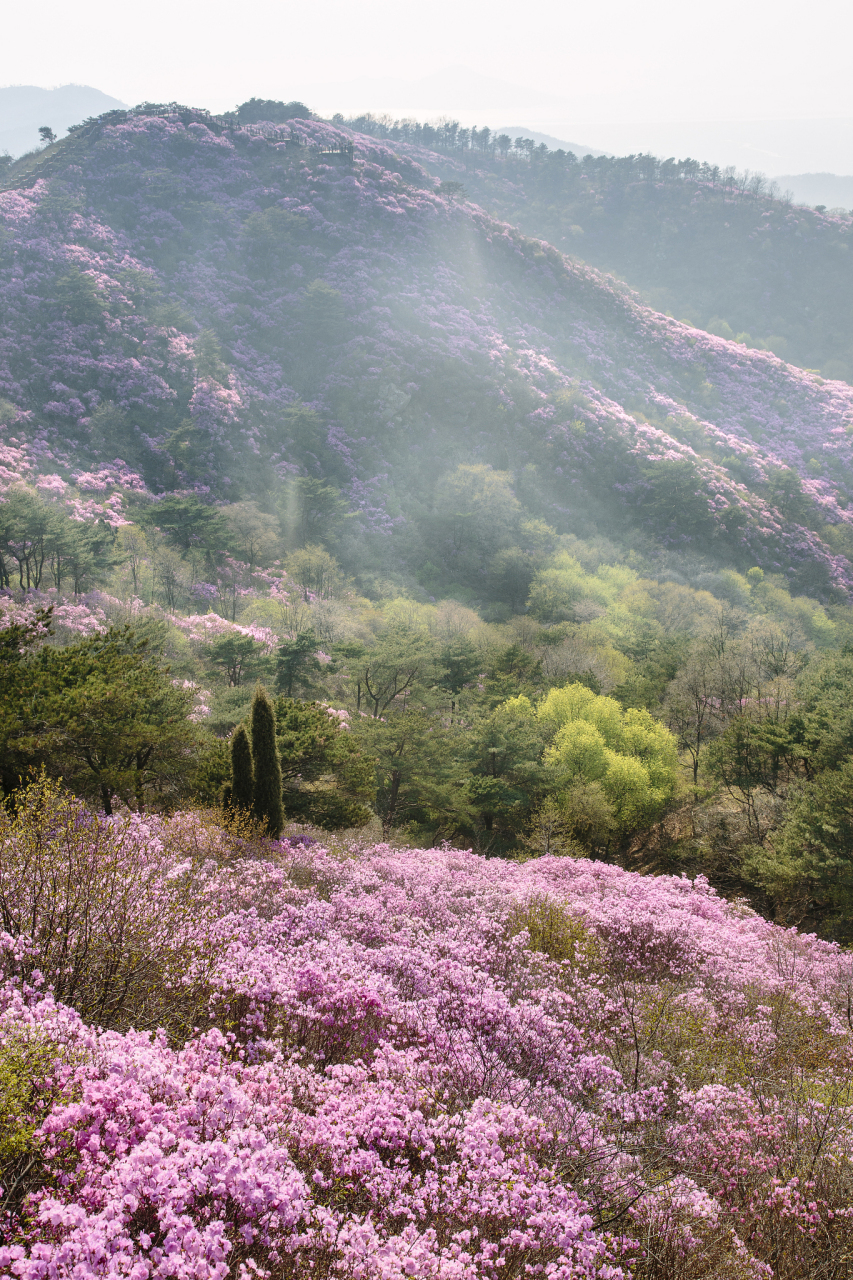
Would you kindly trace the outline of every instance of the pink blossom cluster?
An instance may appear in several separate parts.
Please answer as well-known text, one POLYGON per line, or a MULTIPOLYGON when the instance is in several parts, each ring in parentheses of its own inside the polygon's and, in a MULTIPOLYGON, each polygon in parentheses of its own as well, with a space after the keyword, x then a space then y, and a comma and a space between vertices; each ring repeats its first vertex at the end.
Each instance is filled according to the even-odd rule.
POLYGON ((63 644, 102 633, 112 625, 119 624, 137 617, 143 605, 136 597, 126 602, 97 589, 86 592, 78 596, 67 596, 53 588, 0 594, 0 626, 34 621, 38 611, 51 608, 51 634, 54 643, 63 644))
POLYGON ((71 497, 66 500, 66 504, 70 509, 71 519, 80 522, 103 520, 114 529, 131 524, 124 514, 121 494, 115 493, 100 503, 95 499, 83 499, 71 497))
POLYGON ((249 637, 262 646, 267 653, 272 653, 280 641, 273 629, 254 624, 244 625, 229 621, 218 614, 210 612, 206 614, 196 614, 184 616, 169 613, 168 620, 194 642, 208 643, 213 640, 226 635, 241 635, 249 637))
POLYGON ((198 723, 202 721, 212 714, 212 709, 210 703, 212 695, 210 690, 200 687, 195 681, 184 679, 173 679, 172 683, 177 687, 191 690, 193 694, 193 705, 188 717, 191 721, 198 723))
POLYGON ((18 437, 8 437, 5 428, 0 427, 0 502, 3 492, 16 485, 32 485, 41 497, 64 505, 71 519, 80 522, 103 520, 114 529, 131 524, 125 515, 122 491, 146 492, 144 480, 120 459, 97 473, 79 472, 70 482, 55 472, 40 469, 44 462, 67 462, 65 458, 60 459, 39 439, 25 443, 18 437), (78 496, 88 491, 107 495, 100 500, 78 496))
POLYGON ((11 485, 19 483, 28 478, 34 467, 29 455, 27 448, 20 440, 14 437, 4 439, 5 430, 0 426, 0 492, 6 489, 11 485))
MULTIPOLYGON (((29 626, 36 623, 36 616, 40 607, 44 607, 47 601, 37 598, 37 593, 31 593, 21 596, 16 596, 5 591, 0 593, 0 630, 17 625, 29 626)), ((39 622, 37 634, 44 635, 48 634, 46 625, 39 622)))
POLYGON ((242 402, 238 390, 224 387, 210 379, 200 379, 195 388, 189 404, 190 413, 196 425, 215 443, 229 445, 232 425, 237 421, 242 402))
POLYGON ((52 618, 54 635, 59 639, 74 640, 102 633, 108 629, 109 623, 106 613, 98 603, 81 600, 67 600, 60 598, 54 608, 52 618))
POLYGON ((350 730, 350 713, 345 709, 336 709, 327 704, 323 703, 329 716, 336 724, 339 729, 350 730))
POLYGON ((637 876, 605 864, 552 858, 514 865, 451 849, 401 850, 382 845, 329 852, 313 842, 242 842, 199 817, 95 819, 72 802, 45 818, 58 859, 88 846, 102 858, 116 889, 85 955, 111 975, 130 963, 109 914, 123 910, 128 947, 163 963, 156 997, 172 1031, 94 1027, 49 995, 44 984, 67 981, 67 952, 54 946, 50 894, 33 901, 31 879, 12 874, 25 856, 26 834, 3 828, 5 919, 26 922, 34 938, 6 938, 0 1053, 14 1057, 24 1044, 48 1046, 50 1061, 34 1088, 32 1153, 40 1175, 6 1218, 0 1268, 21 1280, 63 1277, 351 1276, 367 1280, 503 1280, 524 1275, 566 1280, 627 1280, 647 1257, 669 1258, 667 1276, 821 1274, 822 1263, 850 1247, 850 964, 838 949, 724 902, 701 880, 637 876), (802 1258, 812 1271, 776 1270, 802 1258))
POLYGON ((109 467, 105 467, 96 472, 82 472, 76 475, 75 482, 80 491, 106 492, 111 489, 120 488, 145 493, 146 487, 143 478, 122 460, 117 458, 109 467))
POLYGON ((68 484, 59 475, 51 473, 37 476, 35 482, 35 486, 38 491, 43 497, 58 498, 64 497, 68 488, 68 484))

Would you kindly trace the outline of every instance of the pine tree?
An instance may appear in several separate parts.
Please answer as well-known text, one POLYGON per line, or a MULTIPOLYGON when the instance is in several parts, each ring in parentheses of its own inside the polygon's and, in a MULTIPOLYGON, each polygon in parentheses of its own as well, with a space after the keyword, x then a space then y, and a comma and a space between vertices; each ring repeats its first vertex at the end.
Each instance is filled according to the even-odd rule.
POLYGON ((231 742, 231 762, 232 776, 230 802, 235 809, 241 809, 247 812, 252 810, 255 787, 254 785, 252 752, 247 731, 242 725, 234 731, 231 742))
POLYGON ((252 745, 254 764, 254 816, 265 825, 269 836, 274 839, 280 836, 284 823, 284 812, 282 800, 282 777, 276 737, 275 713, 272 704, 264 689, 260 685, 256 688, 251 713, 252 745))

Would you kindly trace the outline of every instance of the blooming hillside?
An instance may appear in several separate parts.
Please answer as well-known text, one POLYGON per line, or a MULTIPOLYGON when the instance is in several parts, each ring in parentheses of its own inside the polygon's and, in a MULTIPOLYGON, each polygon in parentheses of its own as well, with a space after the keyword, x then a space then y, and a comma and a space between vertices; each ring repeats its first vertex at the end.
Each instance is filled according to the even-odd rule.
POLYGON ((476 460, 524 477, 558 530, 599 518, 641 528, 667 546, 793 573, 807 590, 846 594, 853 585, 848 550, 853 389, 658 315, 608 278, 495 221, 453 191, 443 193, 420 164, 379 141, 302 118, 283 126, 226 127, 199 112, 136 113, 92 124, 39 160, 14 165, 0 204, 2 224, 0 358, 5 482, 40 474, 56 487, 82 477, 101 494, 88 513, 115 523, 142 483, 151 493, 190 489, 232 499, 257 493, 295 473, 329 480, 343 492, 352 515, 351 538, 370 548, 377 533, 396 536, 397 563, 411 561, 409 522, 431 508, 433 486, 448 467, 476 460), (795 503, 782 501, 776 478, 788 467, 804 477, 795 503))
POLYGON ((484 129, 460 129, 458 122, 445 121, 441 127, 367 116, 347 120, 347 126, 390 140, 439 178, 463 184, 468 196, 500 218, 626 280, 656 306, 700 328, 760 349, 769 349, 800 366, 850 382, 853 375, 853 333, 848 303, 852 267, 849 250, 853 219, 848 209, 795 206, 790 195, 758 173, 686 159, 664 159, 645 154, 616 157, 572 154, 484 129))
POLYGON ((39 783, 13 823, 3 816, 0 895, 6 928, 0 1028, 0 1160, 4 1193, 1 1269, 13 1276, 303 1276, 497 1278, 843 1277, 850 1267, 850 964, 834 946, 774 926, 719 899, 701 880, 639 877, 600 863, 551 858, 514 866, 453 850, 341 849, 228 835, 191 813, 160 819, 101 820, 39 783))

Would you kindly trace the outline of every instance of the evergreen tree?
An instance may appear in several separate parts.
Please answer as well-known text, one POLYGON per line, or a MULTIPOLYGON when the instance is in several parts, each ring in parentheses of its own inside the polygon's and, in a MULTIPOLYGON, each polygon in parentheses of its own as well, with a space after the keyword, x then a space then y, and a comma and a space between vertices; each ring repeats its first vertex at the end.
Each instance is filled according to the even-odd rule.
POLYGON ((42 642, 39 625, 50 622, 45 610, 34 621, 14 627, 0 645, 0 780, 6 791, 15 789, 30 767, 44 767, 49 776, 62 777, 71 791, 98 799, 109 816, 115 796, 129 807, 144 809, 152 792, 162 803, 164 796, 180 794, 198 746, 197 727, 188 719, 192 698, 190 690, 175 687, 159 653, 128 627, 116 628, 60 648, 42 642), (12 655, 11 646, 19 643, 24 652, 12 655))
POLYGON ((332 830, 362 825, 369 820, 376 792, 375 760, 363 751, 345 716, 343 724, 338 714, 324 704, 280 697, 275 702, 277 742, 282 774, 283 798, 286 814, 292 821, 307 822, 332 830))
POLYGON ((284 812, 282 800, 282 775, 276 740, 275 714, 272 704, 263 687, 259 685, 255 693, 251 711, 252 750, 254 761, 254 816, 265 825, 269 836, 274 839, 280 836, 284 823, 284 812))
POLYGON ((230 792, 230 802, 234 807, 248 812, 252 810, 255 789, 254 782, 252 750, 246 730, 241 724, 234 732, 231 743, 231 758, 232 778, 230 792))
POLYGON ((322 669, 315 655, 320 644, 313 630, 309 629, 292 639, 283 641, 278 649, 276 684, 277 691, 290 699, 299 691, 304 692, 311 688, 313 675, 322 669))

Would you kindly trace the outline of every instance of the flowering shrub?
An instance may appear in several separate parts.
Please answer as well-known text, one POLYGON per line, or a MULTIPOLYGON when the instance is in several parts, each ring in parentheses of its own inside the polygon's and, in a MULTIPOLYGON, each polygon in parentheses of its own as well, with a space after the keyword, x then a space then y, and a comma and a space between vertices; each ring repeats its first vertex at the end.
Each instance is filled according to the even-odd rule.
MULTIPOLYGON (((40 610, 51 609, 51 634, 57 642, 66 642, 104 632, 109 628, 108 612, 118 614, 124 610, 119 601, 98 591, 89 592, 72 600, 65 599, 52 590, 45 591, 31 591, 17 600, 11 595, 0 595, 0 629, 16 624, 34 623, 40 610)), ((43 633, 47 639, 48 632, 44 629, 43 633)))
POLYGON ((779 928, 719 899, 702 880, 640 877, 603 864, 548 857, 519 866, 454 850, 327 849, 306 841, 270 842, 187 813, 169 819, 99 818, 40 784, 0 834, 0 901, 5 929, 0 1040, 4 1231, 0 1265, 13 1276, 191 1276, 516 1277, 794 1277, 842 1275, 851 1258, 849 960, 834 946, 779 928), (68 862, 85 869, 59 934, 51 924, 68 900, 68 862), (15 1093, 16 1065, 43 1058, 26 1099, 15 1093), (152 1014, 170 1029, 153 1034, 152 1014))
POLYGON ((228 636, 244 636, 250 638, 263 648, 264 653, 272 653, 277 643, 277 637, 271 629, 254 624, 246 626, 231 622, 217 614, 209 613, 185 616, 175 615, 168 615, 168 620, 187 636, 192 642, 205 643, 219 637, 228 636))

